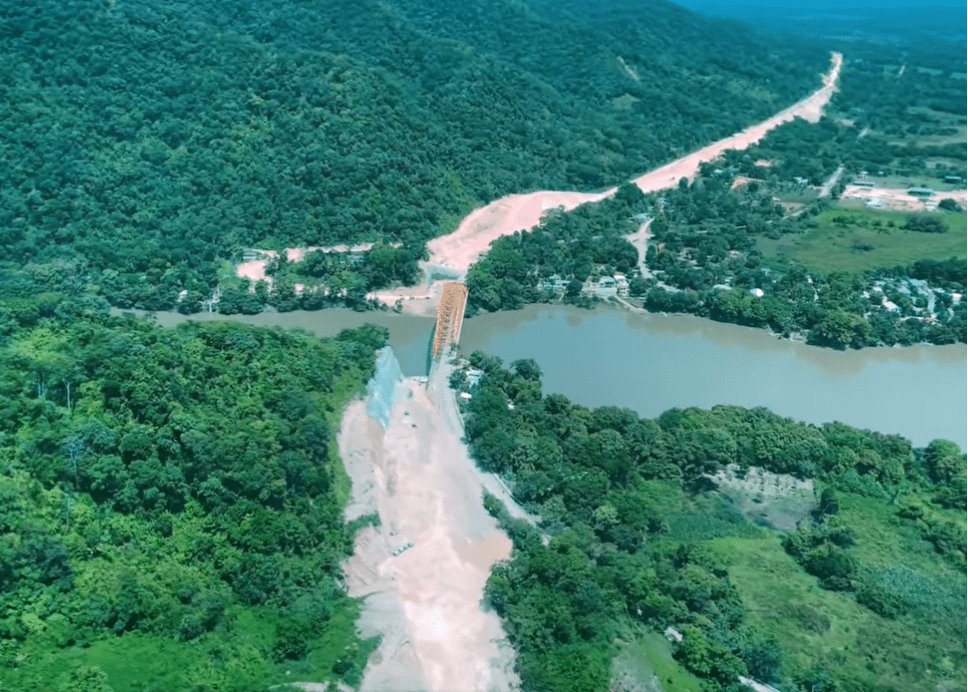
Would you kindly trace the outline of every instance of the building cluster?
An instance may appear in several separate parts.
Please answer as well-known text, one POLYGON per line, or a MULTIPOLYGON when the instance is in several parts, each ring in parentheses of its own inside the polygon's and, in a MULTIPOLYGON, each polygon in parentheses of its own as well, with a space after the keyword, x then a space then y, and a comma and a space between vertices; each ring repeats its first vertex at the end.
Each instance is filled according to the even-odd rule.
MULTIPOLYGON (((612 297, 627 297, 629 293, 629 281, 625 274, 617 272, 609 276, 603 276, 597 279, 588 279, 582 285, 581 291, 583 295, 606 299, 612 297)), ((549 291, 558 294, 564 294, 569 285, 570 281, 562 278, 556 274, 540 281, 537 286, 538 290, 549 291)))

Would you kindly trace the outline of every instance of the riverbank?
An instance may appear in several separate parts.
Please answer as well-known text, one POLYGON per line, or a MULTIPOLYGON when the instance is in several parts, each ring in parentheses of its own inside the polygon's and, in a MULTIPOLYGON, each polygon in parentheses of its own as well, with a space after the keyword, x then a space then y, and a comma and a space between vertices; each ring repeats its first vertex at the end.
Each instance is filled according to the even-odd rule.
POLYGON ((359 625, 364 636, 381 636, 381 642, 364 672, 362 690, 413 689, 441 690, 507 690, 517 688, 513 653, 496 614, 482 607, 483 590, 493 564, 510 557, 511 541, 482 506, 483 477, 468 455, 453 395, 448 386, 449 368, 438 367, 429 379, 411 376, 398 383, 386 430, 368 415, 364 401, 354 402, 345 410, 338 439, 340 454, 352 482, 352 498, 347 510, 347 520, 376 514, 379 524, 365 527, 357 535, 354 553, 344 566, 349 594, 364 599, 359 625))

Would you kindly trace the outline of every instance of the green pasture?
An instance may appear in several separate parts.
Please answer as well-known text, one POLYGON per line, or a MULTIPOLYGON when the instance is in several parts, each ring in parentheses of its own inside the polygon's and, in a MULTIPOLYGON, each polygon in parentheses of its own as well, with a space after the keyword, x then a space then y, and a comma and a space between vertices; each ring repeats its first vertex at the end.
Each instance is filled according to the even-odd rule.
POLYGON ((802 225, 803 232, 784 236, 778 239, 759 238, 758 247, 769 262, 780 265, 790 259, 816 271, 857 273, 881 267, 907 266, 918 260, 927 259, 944 260, 953 257, 964 258, 966 242, 966 215, 962 213, 938 213, 949 229, 944 233, 924 233, 904 229, 909 213, 855 208, 845 205, 839 205, 813 218, 805 219, 802 225))

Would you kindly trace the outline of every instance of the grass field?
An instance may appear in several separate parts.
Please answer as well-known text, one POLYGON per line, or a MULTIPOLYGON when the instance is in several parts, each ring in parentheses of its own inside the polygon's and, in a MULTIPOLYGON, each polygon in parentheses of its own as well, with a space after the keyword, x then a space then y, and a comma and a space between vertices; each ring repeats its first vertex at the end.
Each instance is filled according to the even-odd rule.
POLYGON ((632 641, 624 644, 614 663, 616 673, 628 675, 638 683, 637 689, 652 690, 656 681, 663 690, 679 692, 701 692, 703 688, 701 680, 682 667, 672 656, 671 644, 659 633, 650 632, 637 637, 632 641))
POLYGON ((855 273, 877 268, 910 264, 921 259, 945 260, 951 257, 966 258, 966 215, 945 213, 937 216, 948 225, 948 232, 935 234, 915 232, 904 229, 908 213, 862 209, 853 209, 839 205, 804 223, 804 233, 785 236, 776 240, 760 238, 757 247, 768 261, 781 266, 786 260, 794 260, 811 269, 826 272, 838 271, 855 273))
POLYGON ((923 617, 922 612, 895 620, 886 619, 858 604, 850 594, 826 591, 783 550, 778 536, 760 539, 720 538, 708 544, 729 566, 730 579, 738 590, 751 622, 769 630, 777 637, 785 654, 787 667, 819 667, 832 673, 845 690, 910 690, 935 689, 938 682, 962 679, 962 683, 946 689, 963 689, 964 665, 963 635, 959 635, 954 617, 946 627, 923 617))
POLYGON ((852 593, 826 591, 783 550, 781 533, 763 531, 754 536, 738 532, 701 541, 727 566, 729 575, 744 604, 749 621, 772 632, 781 643, 787 671, 813 667, 831 672, 844 690, 965 690, 965 587, 963 570, 937 554, 913 523, 897 517, 897 506, 884 499, 841 493, 839 520, 853 532, 856 542, 850 550, 859 565, 857 580, 875 583, 899 595, 908 611, 892 621, 857 603, 852 593))

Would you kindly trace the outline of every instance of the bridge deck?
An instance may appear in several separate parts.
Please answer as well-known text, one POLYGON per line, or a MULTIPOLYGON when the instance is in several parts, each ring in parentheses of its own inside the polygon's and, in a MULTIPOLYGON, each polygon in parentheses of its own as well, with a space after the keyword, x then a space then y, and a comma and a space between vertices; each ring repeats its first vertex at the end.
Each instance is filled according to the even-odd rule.
POLYGON ((458 343, 462 326, 467 299, 467 287, 461 282, 449 282, 444 285, 438 305, 433 344, 433 355, 434 359, 438 358, 449 346, 458 343))

